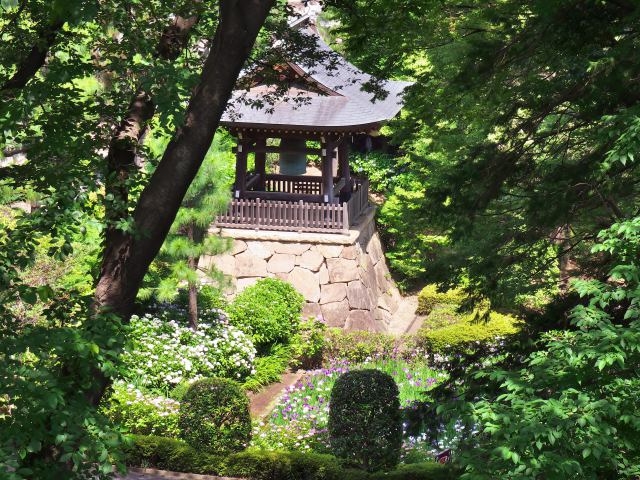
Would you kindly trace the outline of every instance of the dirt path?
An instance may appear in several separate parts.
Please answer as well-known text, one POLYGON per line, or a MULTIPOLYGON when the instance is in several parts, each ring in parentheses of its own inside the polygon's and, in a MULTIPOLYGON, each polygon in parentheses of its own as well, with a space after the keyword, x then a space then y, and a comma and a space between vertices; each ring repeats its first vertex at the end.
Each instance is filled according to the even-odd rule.
POLYGON ((257 393, 249 393, 251 415, 253 419, 260 419, 267 415, 274 407, 277 401, 285 389, 293 385, 301 379, 304 373, 301 372, 283 374, 280 382, 272 384, 257 393))
POLYGON ((402 299, 398 309, 393 316, 393 320, 391 323, 389 333, 396 336, 400 336, 406 334, 416 333, 421 326, 425 316, 415 314, 418 304, 418 299, 417 295, 412 295, 410 296, 402 297, 402 299))

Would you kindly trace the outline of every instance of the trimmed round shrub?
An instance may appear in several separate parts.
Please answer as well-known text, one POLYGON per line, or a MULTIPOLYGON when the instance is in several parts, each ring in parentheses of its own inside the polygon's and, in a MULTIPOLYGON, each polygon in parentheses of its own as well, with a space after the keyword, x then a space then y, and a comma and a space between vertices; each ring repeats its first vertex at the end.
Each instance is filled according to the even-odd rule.
POLYGON ((394 468, 399 463, 402 440, 402 425, 398 387, 390 375, 374 369, 365 369, 348 372, 338 378, 331 392, 328 428, 331 447, 336 456, 344 458, 348 464, 369 471, 394 468))
POLYGON ((180 432, 180 437, 195 448, 200 448, 216 454, 226 454, 241 451, 249 444, 251 437, 251 419, 249 409, 249 401, 244 391, 233 381, 226 379, 211 378, 194 382, 183 396, 181 404, 178 425, 180 432))
POLYGON ((278 279, 266 278, 260 280, 237 295, 229 308, 229 315, 232 323, 251 335, 255 344, 264 345, 275 343, 288 343, 288 338, 299 331, 300 318, 304 301, 304 297, 294 289, 293 285, 278 279))

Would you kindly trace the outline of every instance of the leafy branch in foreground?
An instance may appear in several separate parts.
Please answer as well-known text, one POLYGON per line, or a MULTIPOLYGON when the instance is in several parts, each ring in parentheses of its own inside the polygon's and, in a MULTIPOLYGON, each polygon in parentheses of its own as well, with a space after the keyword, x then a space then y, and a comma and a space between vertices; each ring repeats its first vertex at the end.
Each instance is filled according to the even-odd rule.
POLYGON ((457 401, 438 408, 439 412, 467 426, 468 435, 458 460, 466 469, 461 478, 471 480, 500 478, 507 479, 539 479, 586 478, 590 479, 635 478, 640 474, 640 409, 637 400, 640 395, 640 257, 640 216, 614 225, 599 234, 599 243, 592 248, 593 254, 609 256, 614 264, 607 281, 581 280, 574 282, 574 288, 586 301, 572 310, 571 319, 575 330, 550 332, 543 335, 536 351, 529 356, 519 370, 488 368, 480 370, 470 381, 482 385, 457 401))

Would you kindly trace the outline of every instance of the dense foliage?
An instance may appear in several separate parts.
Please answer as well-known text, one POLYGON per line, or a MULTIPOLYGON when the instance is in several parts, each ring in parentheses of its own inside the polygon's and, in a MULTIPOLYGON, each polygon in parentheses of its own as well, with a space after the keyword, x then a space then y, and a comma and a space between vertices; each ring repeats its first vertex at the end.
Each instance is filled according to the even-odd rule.
POLYGON ((263 346, 275 343, 287 343, 290 337, 298 332, 302 308, 304 304, 304 297, 294 289, 292 285, 279 279, 266 278, 260 280, 237 295, 229 307, 229 316, 232 323, 251 334, 254 344, 263 346))
POLYGON ((352 331, 348 332, 337 328, 327 329, 323 351, 323 364, 329 366, 345 361, 351 363, 355 363, 364 362, 373 358, 386 358, 393 357, 400 347, 400 342, 398 338, 388 334, 364 331, 352 331))
POLYGON ((336 381, 331 392, 328 428, 331 447, 337 456, 345 459, 348 463, 368 471, 393 468, 399 463, 402 438, 402 427, 398 387, 392 377, 385 373, 372 369, 364 369, 345 373, 336 381))
POLYGON ((428 277, 448 285, 459 285, 465 279, 467 289, 498 304, 509 305, 521 294, 566 288, 568 278, 574 271, 604 276, 611 266, 606 257, 593 257, 589 252, 598 231, 637 212, 638 204, 638 112, 640 93, 636 79, 640 70, 637 54, 640 5, 627 1, 608 2, 573 0, 553 3, 545 0, 461 3, 426 0, 407 2, 400 0, 355 1, 329 0, 332 15, 337 22, 333 35, 341 39, 340 48, 365 69, 383 78, 409 76, 417 81, 406 97, 404 114, 390 132, 407 154, 397 164, 408 164, 413 179, 393 188, 383 221, 386 230, 393 227, 390 257, 411 279, 428 277), (434 249, 433 235, 446 234, 446 241, 434 249))
POLYGON ((446 356, 477 352, 488 354, 494 348, 519 332, 520 328, 519 322, 512 317, 489 311, 486 318, 477 312, 460 315, 455 312, 455 307, 447 309, 442 308, 432 313, 433 318, 426 320, 436 323, 421 328, 410 342, 411 346, 425 352, 432 358, 439 355, 446 356))
POLYGON ((132 384, 128 384, 122 381, 116 381, 113 386, 113 392, 104 402, 102 410, 109 419, 130 433, 145 435, 155 435, 173 437, 178 436, 178 422, 179 404, 176 400, 141 390, 132 384))
POLYGON ((553 331, 543 336, 536 351, 529 356, 520 370, 488 369, 475 373, 469 383, 481 386, 471 389, 456 406, 461 409, 463 422, 475 431, 467 440, 467 448, 461 449, 460 460, 466 469, 463 479, 514 478, 522 479, 547 478, 636 478, 640 472, 640 412, 637 401, 640 390, 640 275, 640 217, 616 224, 599 235, 599 243, 592 249, 595 255, 608 255, 616 266, 611 270, 608 281, 580 280, 575 282, 575 289, 587 302, 574 308, 571 316, 574 329, 569 331, 553 331))
POLYGON ((220 378, 210 378, 194 382, 183 397, 180 406, 179 423, 180 437, 192 446, 207 451, 218 454, 226 454, 240 451, 247 447, 251 438, 251 419, 249 411, 249 401, 246 395, 239 385, 231 380, 220 378))

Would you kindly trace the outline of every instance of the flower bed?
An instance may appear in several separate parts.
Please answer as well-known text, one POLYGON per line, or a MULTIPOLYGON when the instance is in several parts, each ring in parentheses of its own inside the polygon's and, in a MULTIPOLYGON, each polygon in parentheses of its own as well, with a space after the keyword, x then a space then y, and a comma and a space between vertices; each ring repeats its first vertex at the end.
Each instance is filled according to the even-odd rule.
POLYGON ((253 363, 256 352, 251 339, 239 329, 229 324, 226 316, 222 310, 210 310, 204 313, 196 330, 192 330, 182 318, 185 318, 175 309, 167 308, 155 315, 132 316, 130 324, 130 345, 122 355, 122 377, 139 386, 166 392, 181 382, 215 376, 237 379, 243 379, 253 371, 253 363))
MULTIPOLYGON (((288 389, 278 402, 272 413, 262 421, 254 425, 252 445, 267 450, 280 450, 329 452, 327 429, 330 393, 336 380, 341 374, 353 369, 372 368, 386 372, 393 377, 399 388, 401 405, 405 408, 411 408, 414 402, 426 399, 424 393, 447 375, 431 369, 417 359, 406 360, 399 358, 386 359, 382 358, 359 364, 351 364, 345 361, 328 368, 312 371, 302 380, 288 389)), ((421 447, 421 439, 407 437, 405 443, 405 455, 409 449, 421 447)))

